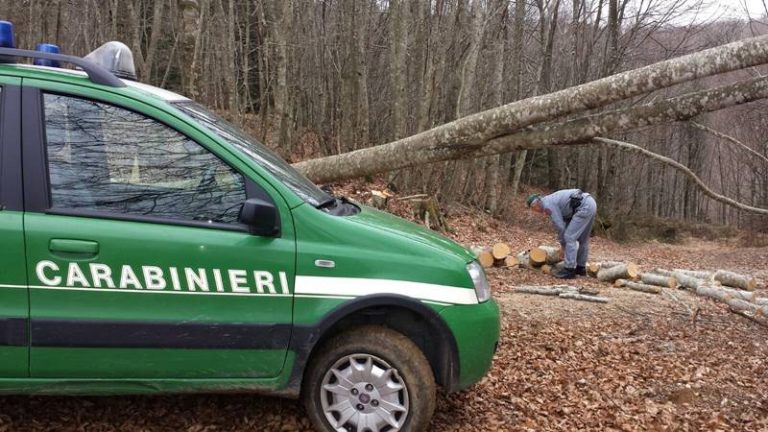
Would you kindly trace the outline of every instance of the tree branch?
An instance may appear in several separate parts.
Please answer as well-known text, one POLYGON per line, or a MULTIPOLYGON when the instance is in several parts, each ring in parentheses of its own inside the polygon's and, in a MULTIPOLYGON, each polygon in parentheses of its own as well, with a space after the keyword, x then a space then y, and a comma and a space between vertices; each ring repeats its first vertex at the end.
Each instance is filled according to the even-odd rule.
POLYGON ((690 122, 690 124, 697 128, 706 132, 725 141, 732 143, 740 147, 750 153, 754 156, 760 159, 768 165, 768 158, 756 151, 751 148, 737 139, 731 136, 718 131, 714 129, 694 121, 690 122))
POLYGON ((620 148, 638 153, 668 165, 680 171, 694 181, 702 191, 706 195, 715 200, 729 206, 753 213, 768 215, 768 209, 749 206, 717 193, 710 189, 694 172, 684 165, 670 158, 655 153, 633 144, 621 141, 599 137, 595 137, 592 142, 620 148))

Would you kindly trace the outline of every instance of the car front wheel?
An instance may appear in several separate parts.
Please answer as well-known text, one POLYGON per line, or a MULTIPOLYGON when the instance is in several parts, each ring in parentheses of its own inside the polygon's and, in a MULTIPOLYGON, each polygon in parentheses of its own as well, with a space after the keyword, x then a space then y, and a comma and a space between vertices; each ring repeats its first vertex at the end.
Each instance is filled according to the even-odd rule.
POLYGON ((319 431, 365 432, 423 431, 427 429, 435 407, 435 384, 432 370, 422 351, 408 338, 399 332, 380 326, 364 326, 357 329, 341 333, 328 341, 313 360, 304 381, 303 398, 309 417, 319 431))

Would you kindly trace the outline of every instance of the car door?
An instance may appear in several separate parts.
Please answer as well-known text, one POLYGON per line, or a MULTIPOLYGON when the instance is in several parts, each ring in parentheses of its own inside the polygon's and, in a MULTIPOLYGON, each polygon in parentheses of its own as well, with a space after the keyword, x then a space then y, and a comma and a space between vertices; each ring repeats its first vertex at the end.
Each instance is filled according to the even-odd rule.
POLYGON ((23 225, 23 206, 21 184, 20 154, 21 149, 20 128, 20 79, 16 78, 0 76, 0 245, 0 260, 1 264, 0 269, 0 378, 27 377, 29 372, 27 327, 28 323, 28 296, 23 225))
POLYGON ((40 128, 24 132, 25 200, 28 204, 25 220, 31 323, 30 369, 32 377, 151 378, 275 377, 283 368, 291 329, 292 297, 289 284, 294 278, 295 244, 289 211, 279 196, 246 177, 236 159, 201 133, 171 116, 136 101, 112 95, 107 102, 74 87, 25 81, 23 100, 25 117, 39 119, 40 128), (238 211, 247 197, 274 202, 281 216, 280 236, 264 237, 253 235, 238 222, 238 211))

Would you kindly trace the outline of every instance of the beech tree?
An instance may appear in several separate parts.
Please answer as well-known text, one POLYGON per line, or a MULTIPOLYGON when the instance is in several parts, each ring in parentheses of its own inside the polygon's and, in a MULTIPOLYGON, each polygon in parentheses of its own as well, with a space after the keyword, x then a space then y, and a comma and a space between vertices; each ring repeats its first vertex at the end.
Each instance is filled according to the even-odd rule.
POLYGON ((67 0, 0 0, 1 17, 15 22, 18 45, 32 49, 37 42, 58 43, 64 52, 84 55, 107 40, 121 40, 133 49, 141 81, 185 94, 218 111, 281 154, 321 182, 374 174, 402 192, 430 194, 443 204, 458 202, 508 217, 509 200, 523 187, 551 188, 580 187, 598 195, 605 215, 635 214, 768 227, 768 219, 747 217, 745 211, 708 198, 686 174, 639 154, 592 141, 594 135, 642 145, 645 149, 683 163, 715 192, 754 207, 768 207, 768 165, 756 155, 768 156, 763 130, 768 126, 764 103, 752 102, 746 108, 734 105, 756 99, 756 95, 677 112, 657 121, 649 105, 748 79, 762 61, 750 51, 731 51, 735 63, 724 67, 716 57, 704 57, 691 76, 679 78, 673 69, 652 76, 653 85, 635 85, 648 77, 643 70, 632 80, 593 86, 614 75, 767 32, 759 21, 700 20, 696 11, 705 0, 677 0, 663 3, 628 0, 405 0, 384 2, 372 0, 67 0), (567 130, 585 131, 583 117, 594 117, 581 143, 563 139, 567 130), (633 126, 609 124, 632 115, 650 116, 652 121, 633 121, 633 126), (406 165, 396 161, 398 155, 410 158, 406 165), (373 150, 364 157, 348 152, 373 150), (643 106, 642 111, 617 112, 643 106), (404 145, 386 154, 393 144, 404 145))

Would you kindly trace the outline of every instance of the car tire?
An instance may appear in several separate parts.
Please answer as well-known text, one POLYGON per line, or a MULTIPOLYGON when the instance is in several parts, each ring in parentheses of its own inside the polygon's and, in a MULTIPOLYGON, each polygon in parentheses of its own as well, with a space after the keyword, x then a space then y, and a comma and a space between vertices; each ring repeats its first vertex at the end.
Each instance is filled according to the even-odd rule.
POLYGON ((312 359, 303 381, 302 396, 308 416, 318 431, 382 432, 407 431, 423 431, 427 429, 436 405, 436 386, 432 369, 423 353, 416 344, 403 334, 382 326, 368 325, 336 335, 326 342, 312 359))

